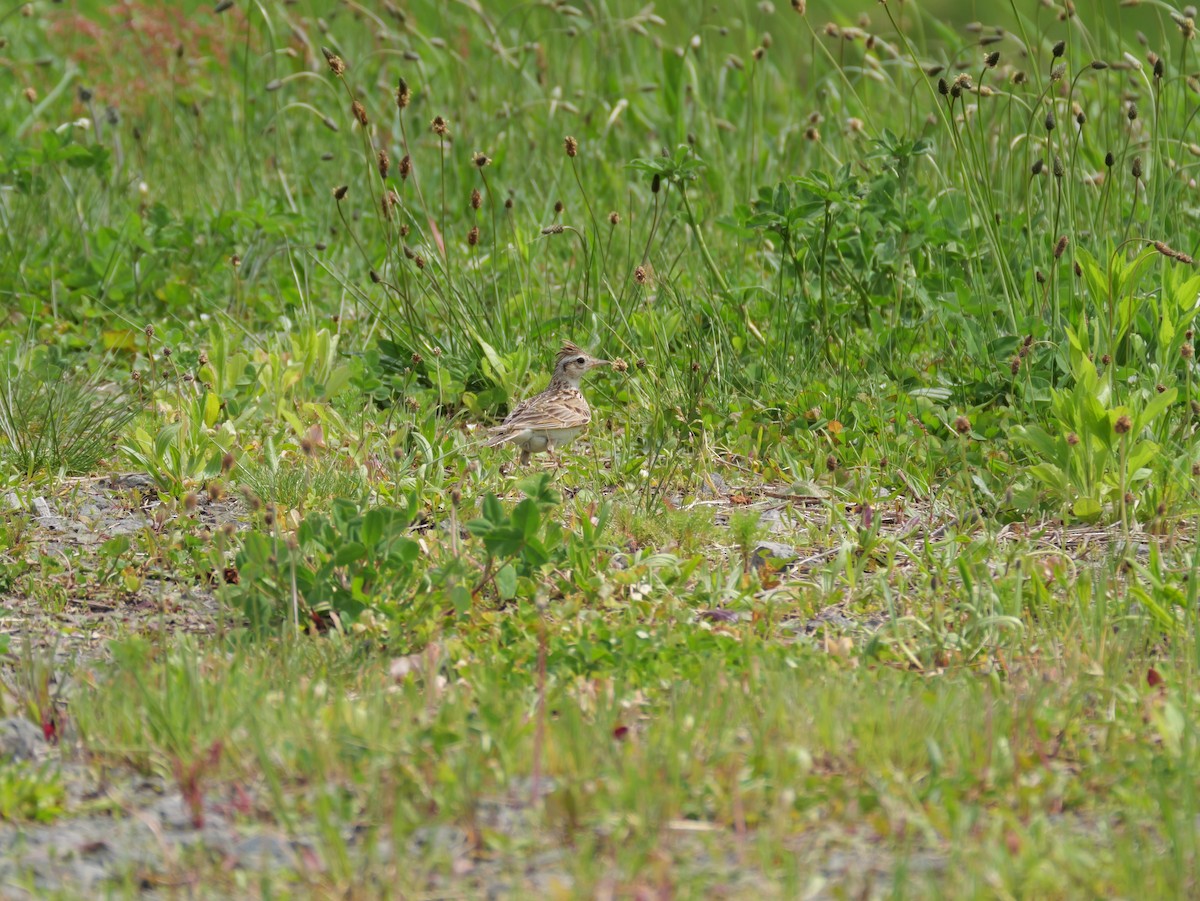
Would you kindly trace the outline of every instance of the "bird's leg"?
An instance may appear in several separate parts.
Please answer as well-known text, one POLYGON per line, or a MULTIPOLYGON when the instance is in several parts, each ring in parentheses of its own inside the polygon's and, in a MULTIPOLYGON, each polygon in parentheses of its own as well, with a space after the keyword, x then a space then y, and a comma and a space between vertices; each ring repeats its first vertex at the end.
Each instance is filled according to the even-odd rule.
POLYGON ((546 448, 546 452, 550 457, 554 464, 554 467, 556 471, 561 468, 561 462, 556 453, 555 452, 555 443, 553 439, 547 439, 546 448))
POLYGON ((529 465, 531 458, 531 453, 527 448, 523 448, 521 452, 520 461, 520 465, 524 467, 529 465))

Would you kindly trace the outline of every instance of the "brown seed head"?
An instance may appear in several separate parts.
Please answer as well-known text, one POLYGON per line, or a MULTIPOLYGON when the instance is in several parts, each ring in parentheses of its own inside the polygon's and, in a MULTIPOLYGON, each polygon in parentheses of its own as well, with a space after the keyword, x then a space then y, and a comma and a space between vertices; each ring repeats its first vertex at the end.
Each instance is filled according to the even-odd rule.
POLYGON ((1000 59, 1000 51, 993 51, 985 55, 984 61, 985 67, 990 69, 996 67, 1000 59))
POLYGON ((445 136, 449 134, 449 129, 447 120, 443 117, 439 115, 434 118, 431 122, 431 129, 433 133, 439 136, 445 136))
POLYGON ((612 362, 612 369, 618 372, 623 373, 628 370, 628 363, 622 358, 617 357, 612 362))
POLYGON ((378 169, 382 179, 386 180, 388 176, 390 167, 390 157, 386 148, 381 148, 377 154, 378 169))
POLYGON ((348 185, 341 185, 334 188, 332 193, 335 200, 340 202, 348 193, 348 185))
POLYGON ((619 212, 613 211, 608 215, 608 220, 612 226, 616 226, 620 221, 620 217, 619 212))
POLYGON ((1069 239, 1067 235, 1062 235, 1056 243, 1054 250, 1054 259, 1057 260, 1061 258, 1067 247, 1069 242, 1069 239))
POLYGON ((1054 44, 1052 48, 1052 57, 1056 59, 1063 56, 1065 49, 1065 40, 1060 40, 1054 44))
POLYGON ((830 472, 835 472, 838 467, 838 459, 833 455, 831 454, 826 457, 826 469, 830 472))
POLYGON ((1080 443, 1080 439, 1076 432, 1069 432, 1066 437, 1066 441, 1068 445, 1072 447, 1076 446, 1080 443))
POLYGON ((365 108, 360 101, 356 100, 352 102, 352 114, 362 127, 368 126, 368 120, 365 108))
POLYGON ((482 152, 476 152, 472 158, 472 162, 477 168, 481 169, 487 166, 491 163, 491 159, 482 152))
POLYGON ((403 110, 408 106, 411 100, 411 90, 406 80, 402 76, 398 80, 398 85, 396 93, 396 102, 398 109, 403 110))
POLYGON ((222 456, 221 463, 221 473, 226 476, 233 468, 235 461, 234 456, 232 452, 227 452, 222 456))
POLYGON ((472 190, 470 198, 470 205, 472 209, 477 210, 481 209, 482 198, 481 191, 477 188, 472 190))
POLYGON ((554 207, 554 211, 556 215, 562 214, 565 208, 564 203, 560 200, 555 203, 554 207))
POLYGON ((411 158, 407 153, 400 161, 398 164, 398 172, 402 180, 407 180, 413 169, 411 158))
POLYGON ((640 285, 645 285, 651 280, 646 266, 639 266, 635 268, 634 274, 635 282, 640 285))
POLYGON ((1131 167, 1131 173, 1135 180, 1140 180, 1143 174, 1142 165, 1140 157, 1134 157, 1131 167))
POLYGON ((23 92, 23 96, 28 103, 32 104, 36 103, 38 96, 36 89, 31 86, 25 88, 23 92))
POLYGON ((343 60, 326 47, 322 47, 321 50, 325 58, 330 69, 336 76, 340 77, 345 73, 347 66, 343 60))
POLYGON ((1180 354, 1184 359, 1189 360, 1193 358, 1194 354, 1194 346, 1190 343, 1184 343, 1180 349, 1180 354))
POLYGON ((467 238, 468 245, 473 247, 478 245, 480 236, 480 230, 478 226, 473 226, 469 232, 467 238))
POLYGON ((1127 434, 1132 429, 1132 423, 1130 417, 1127 415, 1122 415, 1116 419, 1114 426, 1114 430, 1116 434, 1121 435, 1127 434))
POLYGON ((956 432, 961 435, 964 435, 970 432, 971 428, 971 424, 969 420, 966 416, 958 416, 954 421, 953 425, 956 432))
POLYGON ((569 158, 573 158, 577 155, 578 149, 578 142, 573 136, 566 136, 564 139, 564 147, 566 154, 569 158))

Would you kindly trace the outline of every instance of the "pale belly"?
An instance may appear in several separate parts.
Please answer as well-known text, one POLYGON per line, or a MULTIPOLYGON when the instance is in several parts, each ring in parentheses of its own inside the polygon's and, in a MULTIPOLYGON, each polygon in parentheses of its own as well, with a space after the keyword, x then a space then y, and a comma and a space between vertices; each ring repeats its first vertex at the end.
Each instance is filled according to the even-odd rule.
POLYGON ((551 429, 534 431, 529 430, 514 437, 513 442, 523 450, 529 453, 540 453, 546 451, 551 441, 555 447, 561 447, 572 442, 581 432, 583 428, 575 428, 571 429, 551 429))

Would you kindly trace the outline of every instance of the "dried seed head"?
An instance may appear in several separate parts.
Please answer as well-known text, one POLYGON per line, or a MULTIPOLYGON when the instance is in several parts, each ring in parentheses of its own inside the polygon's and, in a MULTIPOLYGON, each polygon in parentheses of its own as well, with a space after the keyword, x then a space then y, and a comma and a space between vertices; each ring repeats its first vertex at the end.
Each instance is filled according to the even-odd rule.
POLYGON ((478 245, 480 236, 480 230, 478 226, 473 226, 469 232, 467 238, 467 242, 469 246, 473 247, 478 245))
POLYGON ((1062 79, 1066 72, 1066 64, 1062 63, 1052 68, 1050 75, 1051 82, 1056 82, 1062 79))
POLYGON ((234 456, 232 452, 227 452, 222 456, 221 463, 221 473, 226 476, 233 468, 235 461, 234 456))
POLYGON ((1132 428, 1132 423, 1130 417, 1127 415, 1122 415, 1116 419, 1114 426, 1114 432, 1119 435, 1127 434, 1132 428))
POLYGON ((651 191, 653 195, 659 193, 661 185, 661 177, 659 173, 655 173, 652 178, 651 185, 651 191))
POLYGON ((628 363, 622 358, 615 358, 612 362, 612 369, 617 372, 623 373, 628 370, 628 363))
POLYGON ((398 172, 402 180, 407 180, 411 173, 413 168, 411 158, 407 153, 400 161, 398 164, 398 172))
POLYGON ((1054 44, 1052 48, 1052 57, 1056 59, 1063 56, 1065 49, 1065 40, 1060 40, 1054 44))
POLYGON ((1066 441, 1068 445, 1073 447, 1078 445, 1080 443, 1080 439, 1076 432, 1069 432, 1066 437, 1066 441))
POLYGON ((1108 63, 1100 60, 1094 60, 1090 63, 1090 67, 1094 70, 1105 70, 1109 68, 1108 63))
POLYGON ((1138 116, 1138 111, 1136 103, 1130 102, 1126 113, 1127 119, 1131 122, 1135 121, 1138 116))
POLYGON ((434 118, 431 122, 431 129, 433 133, 439 136, 445 136, 449 134, 449 129, 447 120, 443 117, 439 115, 434 118))
POLYGON ((396 102, 398 109, 403 110, 408 106, 411 100, 411 93, 409 85, 403 77, 399 77, 396 95, 396 102))
POLYGON ((831 454, 826 457, 826 469, 830 472, 835 472, 838 467, 838 459, 833 455, 831 454))
POLYGON ((646 285, 650 280, 650 276, 646 266, 639 266, 635 268, 634 275, 635 282, 640 285, 646 285))
POLYGON ((413 260, 416 266, 419 270, 423 270, 426 266, 426 262, 424 258, 419 254, 415 255, 413 260))
POLYGON ((566 136, 564 139, 564 147, 566 154, 569 158, 573 158, 577 155, 578 149, 578 142, 573 136, 566 136))
POLYGON ((369 278, 371 282, 375 284, 379 284, 382 280, 380 274, 373 268, 369 270, 369 278))
POLYGON ((937 86, 939 94, 945 96, 949 94, 949 86, 944 78, 939 77, 937 86))
POLYGON ((1044 160, 1040 158, 1032 164, 1031 170, 1031 174, 1036 176, 1042 173, 1044 169, 1044 160))
POLYGON ((958 416, 954 421, 953 425, 956 432, 961 435, 964 435, 970 432, 971 428, 971 424, 969 420, 966 416, 958 416))
POLYGON ((505 201, 504 206, 506 210, 511 210, 514 205, 514 201, 512 197, 508 197, 505 201))
POLYGON ((390 157, 386 148, 381 148, 377 154, 378 169, 382 179, 386 180, 388 176, 390 167, 390 157))
POLYGON ((992 51, 985 56, 984 63, 986 68, 995 68, 1000 59, 1000 51, 992 51))
POLYGON ((1062 178, 1064 174, 1064 165, 1062 159, 1056 154, 1053 161, 1053 173, 1056 178, 1062 178))
POLYGON ((543 228, 542 227, 541 234, 546 236, 553 235, 562 234, 566 228, 562 223, 557 223, 543 228))
POLYGON ((351 112, 354 117, 362 127, 368 126, 368 120, 365 108, 360 101, 356 100, 352 102, 351 112))
POLYGON ((348 185, 341 185, 334 188, 332 193, 335 200, 340 202, 348 194, 348 185))
POLYGON ((794 11, 803 16, 806 12, 806 0, 791 0, 791 5, 794 11))
POLYGON ((608 220, 612 226, 616 226, 620 221, 620 217, 619 212, 613 211, 608 215, 608 220))
POLYGON ((805 131, 804 135, 806 139, 811 142, 820 142, 820 130, 815 126, 810 126, 805 131))
POLYGON ((347 66, 343 60, 326 47, 320 47, 330 69, 336 76, 340 77, 345 73, 347 66))
POLYGON ((472 158, 472 162, 477 168, 482 169, 491 163, 491 159, 482 152, 476 152, 472 158))
POLYGON ((565 207, 564 203, 560 200, 555 203, 554 207, 554 211, 556 215, 560 215, 564 212, 565 207))
POLYGON ((1115 163, 1115 159, 1114 154, 1110 151, 1108 151, 1105 156, 1105 160, 1104 161, 1107 168, 1111 169, 1115 163))
POLYGON ((477 210, 481 209, 482 195, 478 188, 472 190, 470 197, 470 205, 472 209, 477 210))
POLYGON ((1067 248, 1069 241, 1068 235, 1061 235, 1054 248, 1054 259, 1056 260, 1060 259, 1067 248))
POLYGON ((1039 285, 1044 285, 1046 282, 1046 277, 1041 270, 1035 270, 1035 276, 1036 280, 1039 285))
POLYGON ((1143 173, 1141 160, 1140 157, 1135 157, 1131 166, 1131 174, 1136 179, 1141 179, 1143 173))
POLYGON ((1010 362, 1010 370, 1013 375, 1017 375, 1019 373, 1021 362, 1021 356, 1014 356, 1010 362))
POLYGON ((1047 132, 1052 131, 1056 126, 1056 121, 1054 116, 1053 109, 1047 112, 1044 122, 1044 127, 1047 132))
POLYGON ((1161 80, 1165 74, 1165 65, 1162 59, 1158 57, 1153 64, 1153 74, 1156 79, 1161 80))

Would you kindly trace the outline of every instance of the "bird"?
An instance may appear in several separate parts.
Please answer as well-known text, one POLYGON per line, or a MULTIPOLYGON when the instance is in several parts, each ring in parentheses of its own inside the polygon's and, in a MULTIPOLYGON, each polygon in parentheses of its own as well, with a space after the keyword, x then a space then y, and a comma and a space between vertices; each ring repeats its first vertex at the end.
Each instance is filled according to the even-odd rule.
POLYGON ((612 362, 591 356, 573 343, 566 342, 556 356, 554 372, 547 388, 542 392, 521 402, 509 414, 501 424, 490 429, 487 446, 494 447, 511 442, 521 449, 520 465, 527 465, 533 453, 547 452, 553 457, 555 448, 564 446, 577 437, 591 421, 590 409, 580 389, 581 378, 589 371, 600 366, 613 366, 612 362))

